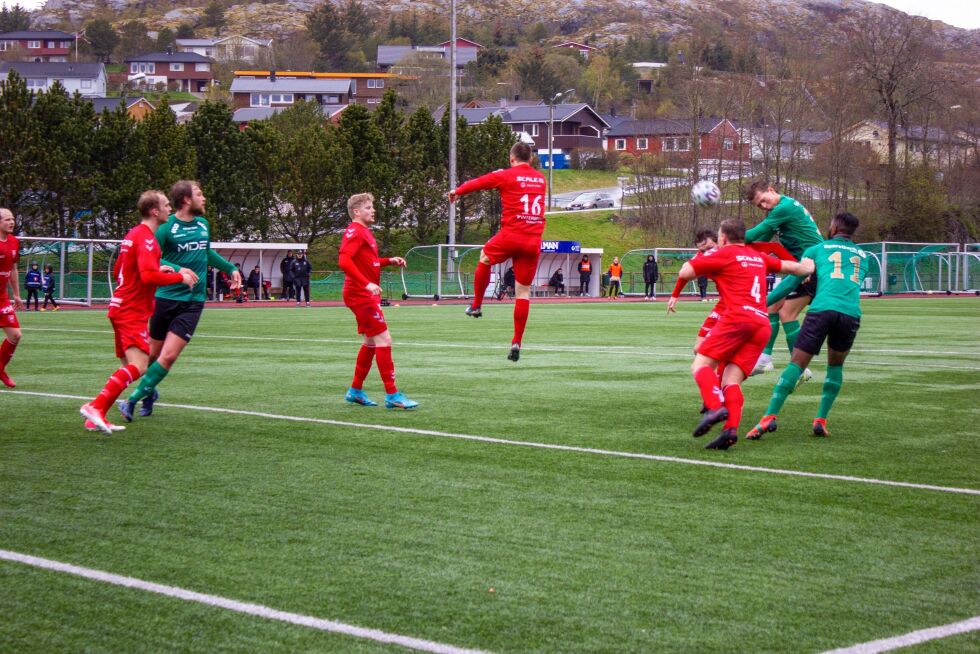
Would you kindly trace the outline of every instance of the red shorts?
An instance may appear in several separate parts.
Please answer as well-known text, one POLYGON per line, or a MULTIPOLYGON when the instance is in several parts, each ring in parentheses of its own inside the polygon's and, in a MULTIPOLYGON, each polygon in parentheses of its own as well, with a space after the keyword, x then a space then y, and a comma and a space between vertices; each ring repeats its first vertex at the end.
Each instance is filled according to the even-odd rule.
POLYGON ((540 237, 517 236, 503 232, 499 232, 483 246, 483 252, 490 261, 491 265, 502 263, 508 259, 512 259, 516 283, 529 286, 533 284, 535 274, 540 253, 541 241, 540 237))
POLYGON ((703 322, 699 330, 698 335, 699 338, 706 338, 712 329, 717 323, 721 319, 721 315, 716 310, 712 310, 703 322))
POLYGON ((374 303, 369 304, 360 304, 348 307, 353 313, 356 319, 358 333, 368 337, 376 336, 383 333, 389 329, 379 304, 374 303))
POLYGON ((109 319, 114 329, 115 349, 117 358, 124 358, 126 350, 134 347, 147 354, 150 352, 148 326, 146 320, 109 319))
POLYGON ((697 349, 698 353, 720 362, 735 364, 748 376, 755 366, 769 339, 771 328, 768 322, 752 320, 742 316, 726 316, 719 320, 697 349))
POLYGON ((0 328, 18 328, 20 327, 13 304, 7 304, 0 309, 0 328))

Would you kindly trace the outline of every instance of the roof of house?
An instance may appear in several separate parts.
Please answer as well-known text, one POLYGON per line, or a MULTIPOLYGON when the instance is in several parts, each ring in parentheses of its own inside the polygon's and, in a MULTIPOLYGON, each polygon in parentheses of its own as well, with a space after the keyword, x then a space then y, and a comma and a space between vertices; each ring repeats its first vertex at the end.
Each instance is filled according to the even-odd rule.
POLYGON ((104 65, 100 63, 54 62, 0 62, 0 76, 6 77, 9 70, 13 69, 22 77, 42 77, 67 78, 96 79, 105 72, 104 65))
POLYGON ((275 81, 265 78, 235 78, 230 87, 231 93, 272 92, 299 93, 331 93, 346 94, 350 93, 352 84, 351 79, 313 78, 285 78, 277 77, 275 81))
MULTIPOLYGON (((440 46, 382 45, 378 45, 377 62, 378 66, 391 66, 399 63, 406 57, 414 52, 438 54, 442 59, 449 60, 449 47, 440 46)), ((476 60, 478 49, 474 48, 457 48, 457 66, 462 66, 476 60)))
POLYGON ((176 44, 180 46, 191 47, 210 47, 229 40, 237 38, 246 40, 262 46, 270 46, 273 39, 263 39, 239 35, 230 35, 232 36, 209 38, 198 38, 176 39, 176 44))
MULTIPOLYGON (((926 127, 918 125, 898 125, 898 137, 914 140, 941 143, 947 143, 959 145, 971 145, 968 141, 949 134, 944 130, 938 127, 926 127)), ((883 132, 886 138, 888 128, 887 123, 872 120, 862 121, 874 126, 883 132)))
MULTIPOLYGON (((233 114, 233 121, 237 123, 243 123, 267 119, 276 114, 288 108, 284 106, 276 107, 250 107, 237 109, 233 114)), ((333 118, 349 105, 322 105, 321 109, 324 115, 329 118, 333 118)))
POLYGON ((614 128, 619 125, 625 122, 633 120, 630 116, 624 116, 609 114, 600 114, 603 120, 612 128, 614 128))
MULTIPOLYGON (((549 105, 535 105, 533 106, 499 107, 484 107, 464 109, 458 109, 458 114, 472 124, 482 123, 491 116, 498 116, 506 124, 547 122, 549 118, 549 105)), ((554 105, 554 121, 559 123, 567 121, 582 111, 586 111, 590 113, 604 125, 609 126, 607 122, 588 105, 580 103, 578 104, 564 104, 554 105)), ((440 121, 446 110, 446 106, 441 106, 434 113, 434 118, 440 121)))
POLYGON ((75 35, 60 31, 54 30, 35 31, 27 30, 25 31, 17 31, 0 33, 0 40, 26 40, 35 39, 39 40, 48 39, 67 40, 65 39, 75 40, 75 35))
POLYGON ((189 52, 154 52, 127 58, 124 62, 157 62, 190 63, 211 63, 212 59, 197 53, 189 52))
MULTIPOLYGON (((692 131, 692 119, 652 119, 650 120, 634 120, 624 121, 612 127, 606 135, 610 137, 638 136, 687 135, 692 131)), ((702 134, 713 131, 725 119, 717 118, 705 118, 700 121, 699 130, 702 134)))
MULTIPOLYGON (((483 48, 484 46, 472 40, 460 37, 457 37, 457 48, 460 48, 460 42, 471 45, 464 45, 461 47, 468 47, 483 48)), ((447 40, 437 45, 443 47, 448 47, 452 44, 452 40, 447 40)))
POLYGON ((582 43, 573 41, 564 41, 552 47, 568 47, 587 50, 597 50, 597 47, 582 43))
POLYGON ((479 99, 475 99, 466 103, 466 108, 503 108, 507 109, 522 106, 533 106, 540 105, 544 102, 540 100, 516 100, 502 99, 498 101, 479 99))
POLYGON ((113 111, 119 107, 124 102, 127 109, 141 102, 146 102, 151 108, 155 108, 154 105, 144 98, 145 97, 99 97, 87 98, 92 102, 94 110, 98 114, 102 113, 104 110, 113 111))
MULTIPOLYGON (((399 75, 391 73, 371 72, 328 72, 296 71, 285 70, 276 72, 277 77, 336 79, 346 78, 353 79, 404 79, 399 75)), ((265 78, 270 76, 270 70, 237 70, 233 72, 236 77, 255 78, 265 78)))

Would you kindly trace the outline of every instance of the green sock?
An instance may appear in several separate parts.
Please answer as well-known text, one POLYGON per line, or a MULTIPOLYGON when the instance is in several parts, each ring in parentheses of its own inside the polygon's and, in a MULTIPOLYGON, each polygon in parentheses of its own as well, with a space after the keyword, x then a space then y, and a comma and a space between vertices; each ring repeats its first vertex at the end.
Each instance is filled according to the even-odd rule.
POLYGON ((826 419, 833 403, 839 393, 843 380, 843 369, 842 365, 834 366, 829 364, 828 366, 822 392, 822 396, 817 418, 826 419))
POLYGON ((142 377, 138 386, 134 392, 128 397, 129 401, 136 402, 151 394, 155 388, 167 375, 169 370, 155 361, 149 367, 146 372, 142 377))
POLYGON ((791 356, 794 349, 796 340, 800 330, 800 323, 796 319, 782 324, 783 326, 786 342, 791 356))
POLYGON ((802 369, 796 364, 791 362, 783 372, 780 377, 775 386, 768 406, 766 411, 766 415, 777 415, 781 409, 788 396, 794 391, 797 381, 802 374, 802 369))
POLYGON ((774 347, 774 345, 779 333, 779 318, 778 313, 770 313, 768 315, 771 328, 771 333, 770 338, 764 350, 764 354, 771 355, 774 347))

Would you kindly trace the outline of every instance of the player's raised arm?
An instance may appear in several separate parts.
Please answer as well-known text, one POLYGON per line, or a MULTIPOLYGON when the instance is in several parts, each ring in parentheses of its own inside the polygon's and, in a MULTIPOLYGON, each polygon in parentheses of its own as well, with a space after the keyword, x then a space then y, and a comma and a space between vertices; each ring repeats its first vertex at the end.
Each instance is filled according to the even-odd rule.
POLYGON ((697 277, 697 274, 690 262, 685 262, 678 273, 678 278, 673 292, 667 303, 667 314, 676 312, 675 308, 681 291, 686 284, 697 277))

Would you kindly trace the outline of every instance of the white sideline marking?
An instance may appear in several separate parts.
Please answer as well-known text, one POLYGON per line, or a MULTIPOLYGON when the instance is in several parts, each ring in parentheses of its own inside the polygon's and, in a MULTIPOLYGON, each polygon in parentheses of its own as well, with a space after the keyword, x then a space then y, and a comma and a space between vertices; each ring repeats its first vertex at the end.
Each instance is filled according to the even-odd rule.
MULTIPOLYGON (((949 487, 844 475, 762 467, 634 452, 617 451, 566 445, 524 441, 379 424, 361 423, 320 418, 313 418, 225 408, 157 402, 155 406, 246 416, 279 420, 422 435, 504 445, 517 446, 634 459, 712 467, 733 470, 861 483, 980 496, 980 489, 949 487)), ((0 393, 19 395, 88 401, 88 397, 64 394, 23 391, 0 390, 0 393)))
POLYGON ((980 630, 980 615, 963 621, 926 629, 919 630, 895 637, 877 640, 824 652, 824 654, 876 654, 902 648, 945 637, 980 630))
POLYGON ((282 611, 261 605, 243 602, 219 596, 200 593, 178 587, 164 585, 129 577, 43 558, 0 549, 0 559, 48 570, 70 574, 104 583, 136 589, 263 618, 384 643, 396 644, 407 648, 440 654, 485 654, 479 650, 468 649, 440 643, 295 613, 282 611))

